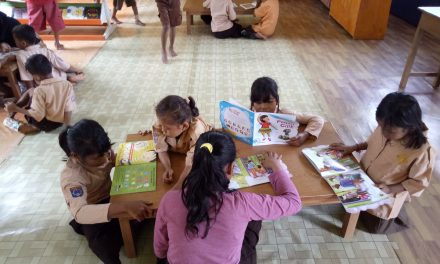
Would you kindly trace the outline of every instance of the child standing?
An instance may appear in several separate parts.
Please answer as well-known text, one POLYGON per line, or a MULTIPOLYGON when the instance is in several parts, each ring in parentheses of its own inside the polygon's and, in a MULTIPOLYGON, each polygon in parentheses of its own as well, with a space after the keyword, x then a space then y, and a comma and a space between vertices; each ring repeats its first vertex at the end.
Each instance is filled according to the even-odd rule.
POLYGON ((212 19, 211 24, 211 29, 215 37, 220 39, 231 38, 237 38, 241 37, 242 26, 236 22, 236 14, 232 0, 206 0, 203 2, 203 6, 210 9, 212 19))
POLYGON ((142 221, 151 214, 149 203, 140 201, 109 203, 111 184, 110 171, 115 165, 115 156, 111 148, 111 142, 106 132, 96 121, 83 119, 71 127, 63 131, 59 136, 59 144, 66 154, 68 158, 66 165, 60 176, 60 185, 69 210, 74 218, 70 223, 75 232, 85 236, 91 249, 102 262, 112 264, 121 263, 119 259, 119 252, 122 245, 122 237, 117 217, 123 214, 127 214, 138 221, 142 221))
POLYGON ((242 31, 243 37, 254 39, 266 39, 271 36, 272 36, 275 30, 277 23, 279 15, 279 4, 278 0, 257 0, 257 6, 254 11, 255 17, 259 18, 259 21, 253 25, 246 28, 242 31))
POLYGON ((70 126, 72 112, 75 108, 75 97, 72 84, 65 80, 53 78, 52 71, 52 66, 47 58, 40 54, 37 54, 30 57, 26 63, 26 68, 32 75, 34 79, 41 84, 33 90, 33 95, 25 95, 27 99, 21 99, 21 105, 27 105, 30 100, 30 108, 21 107, 14 103, 10 103, 6 105, 5 109, 10 113, 18 112, 24 114, 28 124, 22 124, 17 130, 23 133, 28 134, 40 131, 51 131, 63 125, 70 126))
POLYGON ((145 26, 145 23, 142 22, 139 18, 139 17, 136 0, 113 0, 113 5, 114 7, 112 17, 112 21, 117 24, 121 24, 122 23, 121 21, 117 19, 116 15, 117 11, 122 9, 122 8, 124 1, 127 7, 132 7, 133 12, 135 17, 135 24, 141 26, 145 26))
POLYGON ((162 63, 167 64, 168 62, 167 49, 166 49, 168 34, 170 38, 169 53, 172 57, 178 56, 174 49, 174 45, 176 30, 177 26, 181 25, 182 21, 182 15, 180 7, 180 0, 156 0, 157 7, 159 12, 159 15, 162 26, 161 40, 162 50, 161 54, 162 56, 162 63))
POLYGON ((55 47, 59 50, 64 49, 64 46, 60 42, 59 38, 59 34, 65 27, 61 12, 55 0, 27 0, 26 2, 28 15, 29 19, 29 25, 33 27, 36 32, 40 32, 46 29, 46 22, 50 25, 52 32, 53 30, 55 41, 55 47))
POLYGON ((181 182, 191 168, 193 159, 195 145, 197 140, 202 133, 212 130, 212 126, 205 122, 199 115, 198 109, 195 105, 194 99, 190 96, 186 99, 175 95, 170 95, 161 100, 155 108, 156 115, 158 120, 153 127, 153 133, 157 136, 156 151, 162 164, 165 168, 165 172, 163 176, 163 181, 170 183, 173 181, 173 171, 171 167, 168 151, 171 151, 186 154, 186 166, 179 179, 181 182))
POLYGON ((61 78, 69 81, 75 83, 84 79, 84 75, 80 69, 75 68, 58 56, 52 51, 41 45, 33 28, 27 25, 19 25, 13 28, 13 35, 16 45, 20 50, 17 52, 16 57, 21 79, 25 84, 28 89, 34 87, 34 84, 32 74, 26 71, 25 64, 28 58, 36 54, 42 54, 49 60, 52 65, 52 73, 54 78, 61 78))
POLYGON ((348 154, 354 151, 366 150, 361 160, 361 167, 382 190, 392 196, 391 203, 361 214, 361 219, 370 232, 390 233, 399 228, 393 223, 405 224, 400 214, 397 221, 382 221, 388 220, 395 201, 394 197, 404 192, 408 192, 411 197, 419 197, 429 184, 432 174, 435 158, 435 152, 428 141, 426 135, 428 129, 423 122, 421 109, 416 99, 410 95, 396 92, 387 95, 380 103, 376 112, 376 119, 379 125, 365 142, 351 146, 340 144, 333 144, 332 147, 337 150, 342 150, 348 154))
POLYGON ((195 146, 194 163, 189 174, 180 189, 167 192, 162 199, 157 213, 154 234, 154 249, 156 256, 160 259, 166 259, 171 263, 248 263, 249 259, 240 258, 240 251, 245 247, 244 233, 249 221, 253 220, 274 219, 295 214, 301 209, 301 201, 295 186, 289 177, 289 173, 282 165, 281 156, 274 153, 268 153, 264 163, 265 168, 271 168, 273 172, 269 178, 276 195, 274 196, 228 190, 229 180, 232 176, 233 164, 236 157, 236 148, 231 137, 220 132, 212 131, 201 135, 195 146))
POLYGON ((289 140, 289 144, 293 146, 300 146, 310 138, 315 139, 319 136, 324 124, 324 119, 319 116, 295 112, 285 109, 280 109, 280 103, 277 83, 272 78, 266 77, 263 77, 256 79, 252 85, 250 98, 251 102, 251 106, 250 109, 255 112, 263 112, 287 114, 295 115, 298 122, 306 126, 305 130, 289 140))

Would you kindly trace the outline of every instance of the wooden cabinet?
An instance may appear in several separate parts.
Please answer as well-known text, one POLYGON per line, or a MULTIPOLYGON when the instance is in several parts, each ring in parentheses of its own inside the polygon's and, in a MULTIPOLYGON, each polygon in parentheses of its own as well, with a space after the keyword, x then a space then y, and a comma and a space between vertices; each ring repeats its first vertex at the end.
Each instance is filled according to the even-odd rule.
POLYGON ((332 0, 330 8, 330 16, 334 18, 354 39, 373 39, 371 40, 383 39, 387 29, 391 3, 391 0, 332 0))

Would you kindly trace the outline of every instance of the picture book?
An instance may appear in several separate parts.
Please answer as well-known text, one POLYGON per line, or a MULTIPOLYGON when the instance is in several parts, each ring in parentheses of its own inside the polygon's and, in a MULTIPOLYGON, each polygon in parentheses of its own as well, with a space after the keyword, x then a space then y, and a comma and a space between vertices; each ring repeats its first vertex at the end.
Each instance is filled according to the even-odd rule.
POLYGON ((116 166, 123 165, 129 165, 146 163, 155 160, 157 154, 154 152, 155 148, 153 140, 146 141, 141 141, 121 143, 118 148, 116 159, 116 166))
POLYGON ((270 182, 269 176, 273 171, 270 169, 266 169, 262 164, 264 160, 264 154, 259 154, 241 158, 237 158, 234 163, 233 168, 233 175, 230 180, 229 189, 238 189, 252 186, 270 182))
POLYGON ((249 2, 251 3, 246 3, 240 4, 241 7, 246 10, 251 9, 257 8, 256 7, 257 3, 255 2, 249 2))
POLYGON ((112 183, 110 195, 116 195, 133 193, 151 191, 156 191, 156 162, 151 162, 147 163, 134 165, 118 166, 115 169, 113 178, 112 183))
POLYGON ((297 135, 299 125, 294 115, 259 112, 254 112, 232 101, 220 101, 220 121, 223 129, 231 135, 252 146, 278 144, 288 144, 289 139, 297 135))

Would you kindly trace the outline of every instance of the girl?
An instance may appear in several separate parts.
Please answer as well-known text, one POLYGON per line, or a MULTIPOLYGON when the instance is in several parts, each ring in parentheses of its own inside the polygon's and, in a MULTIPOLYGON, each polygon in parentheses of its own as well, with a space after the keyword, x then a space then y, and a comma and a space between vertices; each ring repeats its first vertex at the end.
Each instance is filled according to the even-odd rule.
POLYGON ((254 39, 266 39, 273 35, 276 27, 279 15, 279 4, 278 0, 257 0, 257 5, 254 11, 255 17, 259 18, 259 21, 253 25, 246 28, 242 31, 242 36, 247 38, 254 39))
POLYGON ((232 0, 206 0, 203 2, 203 6, 210 9, 211 14, 212 18, 211 25, 211 29, 215 37, 220 39, 231 38, 237 38, 241 37, 242 26, 234 21, 237 21, 236 14, 232 0))
POLYGON ((306 126, 305 130, 289 140, 289 144, 293 146, 300 146, 309 138, 315 139, 319 136, 324 124, 324 119, 318 116, 290 111, 285 109, 280 109, 280 107, 277 83, 272 78, 266 77, 261 77, 254 81, 252 85, 250 98, 251 102, 251 106, 250 109, 255 112, 265 112, 287 114, 291 114, 295 115, 298 122, 306 126))
POLYGON ((261 126, 260 130, 259 128, 259 132, 263 137, 263 142, 266 138, 265 136, 267 135, 268 140, 271 141, 270 137, 271 129, 271 125, 269 117, 266 115, 260 115, 257 120, 261 126))
MULTIPOLYGON (((404 192, 408 192, 410 196, 419 197, 430 181, 435 159, 434 150, 429 143, 426 136, 427 128, 423 122, 421 109, 416 99, 410 95, 396 92, 387 95, 378 106, 376 113, 376 118, 378 126, 366 142, 350 146, 339 144, 333 144, 332 148, 343 151, 348 154, 354 151, 366 150, 361 160, 361 167, 382 190, 394 197, 404 192)), ((391 209, 397 200, 391 198, 391 204, 382 206, 374 210, 370 210, 366 213, 361 214, 361 218, 370 232, 380 231, 390 233, 396 228, 389 222, 380 220, 390 218, 391 209)), ((395 222, 404 225, 399 217, 395 222)))
POLYGON ((173 171, 171 167, 168 151, 171 151, 186 154, 186 166, 179 179, 181 182, 188 173, 192 165, 195 144, 200 135, 205 132, 212 130, 212 126, 208 124, 199 116, 199 112, 194 100, 191 96, 187 99, 174 95, 170 95, 161 100, 155 109, 158 121, 153 126, 153 131, 154 135, 157 139, 156 148, 159 158, 165 168, 163 178, 165 182, 170 183, 173 181, 173 171))
POLYGON ((99 259, 105 263, 121 263, 119 259, 119 252, 122 245, 122 240, 118 222, 115 218, 122 214, 127 214, 139 221, 145 219, 151 212, 149 204, 142 201, 138 201, 119 203, 109 203, 111 183, 110 172, 115 162, 115 156, 111 148, 110 140, 106 132, 96 121, 83 119, 70 128, 63 131, 59 136, 59 144, 66 154, 68 158, 66 165, 61 174, 60 181, 62 191, 68 207, 74 219, 69 223, 77 233, 85 236, 88 241, 90 249, 96 254, 99 259))
MULTIPOLYGON (((289 172, 283 168, 280 155, 273 153, 268 154, 264 163, 265 168, 270 168, 274 171, 269 177, 276 194, 275 196, 228 190, 229 179, 232 177, 233 163, 236 157, 236 149, 231 137, 220 132, 212 131, 201 135, 196 144, 194 158, 194 164, 188 176, 184 181, 181 189, 169 191, 162 199, 157 213, 154 235, 154 248, 156 256, 161 259, 167 258, 170 263, 240 263, 240 248, 245 248, 244 233, 250 220, 276 219, 284 216, 296 214, 301 208, 301 201, 296 188, 289 177, 289 172)), ((241 263, 246 263, 247 259, 241 259, 241 263)))

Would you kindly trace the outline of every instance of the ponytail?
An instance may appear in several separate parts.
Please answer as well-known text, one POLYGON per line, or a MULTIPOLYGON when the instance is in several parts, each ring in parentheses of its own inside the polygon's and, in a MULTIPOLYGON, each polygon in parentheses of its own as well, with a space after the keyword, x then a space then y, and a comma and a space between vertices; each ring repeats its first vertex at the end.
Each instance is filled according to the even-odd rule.
POLYGON ((220 132, 212 131, 201 134, 196 144, 192 169, 183 182, 181 198, 188 211, 186 221, 185 233, 189 237, 198 237, 200 231, 198 227, 199 223, 205 222, 205 227, 201 237, 205 238, 208 234, 210 228, 221 208, 223 203, 223 194, 228 191, 229 180, 225 172, 225 167, 232 164, 236 156, 236 149, 231 137, 220 132))
POLYGON ((199 115, 199 110, 196 106, 196 104, 194 98, 192 96, 188 96, 188 100, 189 100, 188 104, 191 110, 192 116, 193 117, 198 117, 199 115))
POLYGON ((176 95, 169 95, 162 99, 157 105, 155 109, 158 118, 165 118, 173 123, 178 124, 182 124, 186 122, 191 122, 193 117, 199 117, 199 111, 196 105, 194 98, 190 96, 186 99, 176 95))
POLYGON ((60 133, 58 138, 59 140, 59 144, 62 149, 68 157, 72 154, 71 153, 70 149, 68 145, 67 137, 68 131, 70 127, 67 127, 60 133))

